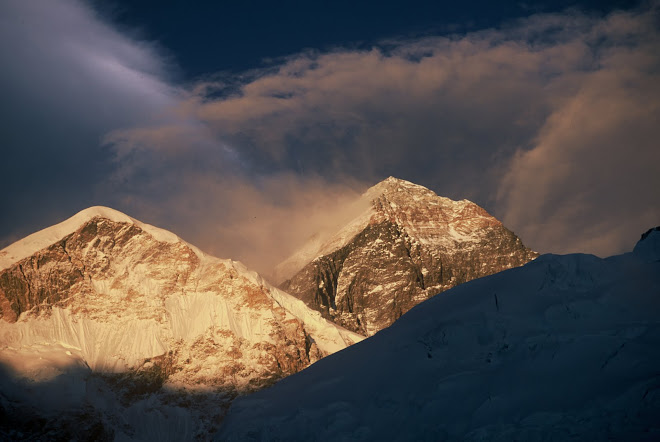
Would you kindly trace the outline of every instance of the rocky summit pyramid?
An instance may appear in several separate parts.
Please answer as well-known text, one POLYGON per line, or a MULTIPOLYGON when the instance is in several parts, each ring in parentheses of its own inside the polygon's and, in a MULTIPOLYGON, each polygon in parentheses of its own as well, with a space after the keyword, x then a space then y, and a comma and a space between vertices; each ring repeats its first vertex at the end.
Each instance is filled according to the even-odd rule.
POLYGON ((221 417, 222 411, 237 394, 254 391, 302 369, 326 355, 359 341, 362 337, 333 324, 299 300, 271 286, 238 262, 210 257, 170 232, 147 225, 109 208, 92 207, 59 224, 36 233, 0 251, 0 412, 12 416, 14 429, 20 426, 22 416, 61 426, 50 431, 31 428, 32 436, 85 439, 95 432, 81 435, 82 422, 96 422, 108 437, 146 440, 161 439, 171 432, 178 440, 193 439, 196 432, 209 432, 209 427, 194 420, 190 410, 203 405, 183 393, 214 393, 213 410, 199 409, 199 416, 212 417, 210 425, 221 417), (68 410, 70 433, 61 428, 68 410))
POLYGON ((467 200, 455 201, 438 195, 426 188, 401 179, 390 177, 367 190, 355 205, 363 208, 361 213, 324 241, 311 241, 275 269, 275 281, 281 289, 296 296, 334 322, 361 334, 371 335, 390 325, 412 307, 437 294, 462 283, 523 264, 535 258, 538 254, 524 246, 518 237, 482 208, 467 200))

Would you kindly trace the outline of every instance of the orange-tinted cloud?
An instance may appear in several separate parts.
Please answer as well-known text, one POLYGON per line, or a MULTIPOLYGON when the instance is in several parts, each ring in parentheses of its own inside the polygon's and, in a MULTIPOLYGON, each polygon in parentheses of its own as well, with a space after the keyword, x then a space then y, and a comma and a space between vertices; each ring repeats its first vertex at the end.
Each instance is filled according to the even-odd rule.
POLYGON ((189 211, 191 222, 178 230, 188 238, 199 237, 221 255, 238 257, 263 270, 277 254, 299 242, 335 213, 327 207, 341 207, 358 190, 391 174, 426 185, 444 196, 472 199, 505 221, 525 242, 540 251, 614 253, 630 249, 638 233, 659 222, 658 203, 659 80, 658 7, 651 3, 642 10, 594 18, 574 13, 533 16, 503 29, 477 32, 460 36, 390 41, 370 50, 337 50, 327 53, 311 52, 294 55, 266 69, 197 84, 172 112, 177 118, 155 127, 126 130, 109 135, 119 152, 132 152, 120 161, 127 196, 136 204, 189 211))
POLYGON ((189 174, 174 187, 169 179, 160 183, 168 189, 155 203, 141 195, 125 195, 120 203, 124 207, 129 207, 131 215, 145 221, 172 230, 194 245, 215 256, 242 261, 265 276, 269 276, 274 266, 286 258, 312 236, 332 229, 356 216, 361 208, 352 204, 365 184, 348 179, 343 183, 330 183, 318 177, 303 178, 294 174, 281 174, 262 179, 257 182, 233 175, 189 174))
POLYGON ((645 229, 660 223, 660 61, 658 54, 660 39, 653 22, 641 17, 619 14, 600 24, 592 32, 594 38, 613 39, 612 44, 601 51, 598 70, 573 74, 579 77, 579 86, 573 95, 564 99, 546 120, 534 141, 532 149, 518 152, 513 158, 502 180, 499 194, 505 221, 515 226, 531 245, 541 250, 563 253, 585 251, 605 256, 628 250, 645 229))

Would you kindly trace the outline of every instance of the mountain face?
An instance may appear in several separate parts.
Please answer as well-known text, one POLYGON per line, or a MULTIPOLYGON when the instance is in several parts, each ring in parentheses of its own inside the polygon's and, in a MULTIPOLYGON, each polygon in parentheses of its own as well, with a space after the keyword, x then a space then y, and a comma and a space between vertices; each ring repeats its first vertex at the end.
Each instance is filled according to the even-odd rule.
POLYGON ((218 441, 323 440, 509 441, 514 440, 631 440, 648 441, 660 439, 660 320, 660 229, 652 229, 644 235, 632 253, 602 259, 591 255, 543 255, 528 264, 461 285, 417 306, 384 331, 350 348, 329 357, 265 390, 234 402, 226 418, 218 441))
MULTIPOLYGON (((0 251, 0 368, 16 374, 16 383, 3 385, 0 403, 27 403, 20 391, 37 382, 61 386, 72 382, 79 394, 77 407, 98 413, 102 427, 131 438, 158 436, 135 434, 145 422, 125 423, 140 413, 135 404, 142 400, 142 408, 158 410, 157 425, 190 425, 182 393, 212 393, 216 420, 235 395, 257 390, 306 367, 324 356, 344 348, 363 338, 327 321, 297 299, 271 286, 237 262, 211 257, 166 231, 139 222, 111 209, 96 207, 85 210, 67 221, 35 234, 0 251), (115 392, 125 407, 101 405, 85 393, 93 386, 115 392), (160 393, 162 401, 157 405, 148 393, 160 393), (165 405, 175 414, 165 419, 163 409, 165 405)), ((177 440, 187 439, 185 434, 177 432, 177 440)), ((62 407, 55 405, 51 411, 59 413, 62 407)), ((16 408, 5 404, 5 411, 16 408)))
POLYGON ((361 334, 370 335, 390 325, 403 314, 421 302, 456 285, 526 263, 539 255, 525 247, 516 236, 482 208, 467 200, 457 201, 438 196, 430 190, 406 181, 390 177, 368 190, 359 202, 366 210, 323 243, 311 242, 275 269, 276 281, 283 290, 296 296, 334 322, 361 334))

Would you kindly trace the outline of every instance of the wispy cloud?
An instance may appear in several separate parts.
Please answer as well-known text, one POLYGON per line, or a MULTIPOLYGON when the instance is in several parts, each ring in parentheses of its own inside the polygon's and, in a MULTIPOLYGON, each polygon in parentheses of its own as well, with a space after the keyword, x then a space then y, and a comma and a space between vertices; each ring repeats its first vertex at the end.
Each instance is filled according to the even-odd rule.
POLYGON ((37 0, 31 1, 8 0, 0 2, 0 85, 3 97, 0 101, 2 160, 0 164, 0 186, 3 190, 0 199, 3 215, 0 219, 0 229, 11 237, 27 234, 48 222, 60 219, 99 200, 108 201, 107 191, 97 192, 113 166, 111 159, 113 153, 100 147, 100 138, 109 131, 124 127, 148 125, 160 120, 167 109, 179 101, 181 90, 170 82, 172 67, 165 55, 155 45, 125 36, 103 21, 88 4, 73 0, 37 0))

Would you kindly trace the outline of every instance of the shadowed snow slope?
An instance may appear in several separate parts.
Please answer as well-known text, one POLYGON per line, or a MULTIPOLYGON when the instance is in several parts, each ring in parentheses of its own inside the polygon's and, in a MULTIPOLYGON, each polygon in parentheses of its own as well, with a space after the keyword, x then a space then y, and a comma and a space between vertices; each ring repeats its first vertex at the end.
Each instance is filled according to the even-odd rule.
POLYGON ((282 381, 273 387, 233 402, 218 440, 660 440, 660 312, 660 230, 650 230, 631 253, 603 259, 590 255, 544 255, 524 266, 469 282, 418 305, 389 328, 282 381))

